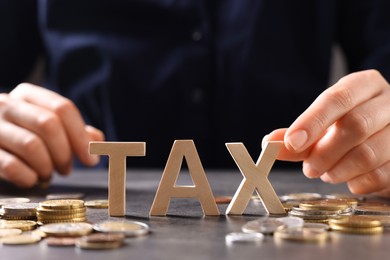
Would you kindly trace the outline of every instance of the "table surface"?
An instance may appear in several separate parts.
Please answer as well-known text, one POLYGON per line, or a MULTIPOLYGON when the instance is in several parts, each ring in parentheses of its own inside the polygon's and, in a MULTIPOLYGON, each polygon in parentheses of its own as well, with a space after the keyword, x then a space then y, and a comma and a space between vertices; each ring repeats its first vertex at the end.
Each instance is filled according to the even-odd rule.
MULTIPOLYGON (((390 242, 390 232, 386 231, 381 235, 351 235, 332 232, 329 241, 323 244, 301 243, 285 241, 278 242, 274 240, 272 236, 266 236, 264 242, 258 245, 248 244, 240 244, 226 245, 225 240, 225 234, 240 231, 242 225, 248 221, 261 217, 265 212, 261 204, 251 202, 242 216, 225 216, 226 205, 218 205, 222 215, 215 217, 203 216, 199 201, 192 199, 172 199, 167 217, 149 217, 149 213, 163 170, 142 170, 134 169, 127 172, 126 213, 125 219, 145 222, 151 226, 151 234, 143 237, 126 239, 126 245, 120 249, 110 250, 83 250, 72 247, 49 247, 44 243, 19 246, 0 246, 0 259, 92 259, 96 260, 103 259, 215 259, 319 259, 387 259, 390 242)), ((28 197, 34 202, 45 200, 45 195, 53 193, 76 193, 81 192, 85 194, 84 200, 101 199, 107 199, 108 189, 108 173, 104 170, 74 171, 71 176, 65 177, 56 176, 48 189, 17 190, 4 183, 0 183, 0 196, 28 197)), ((341 193, 348 193, 345 185, 332 185, 323 183, 319 180, 312 180, 305 178, 301 172, 272 170, 269 176, 270 181, 278 195, 296 192, 317 192, 322 194, 341 193)), ((215 196, 233 196, 243 177, 238 170, 206 170, 206 174, 213 192, 215 196)), ((123 219, 109 217, 106 209, 87 209, 88 222, 93 223, 109 219, 123 219)), ((184 169, 179 176, 178 185, 192 184, 189 174, 184 169)))

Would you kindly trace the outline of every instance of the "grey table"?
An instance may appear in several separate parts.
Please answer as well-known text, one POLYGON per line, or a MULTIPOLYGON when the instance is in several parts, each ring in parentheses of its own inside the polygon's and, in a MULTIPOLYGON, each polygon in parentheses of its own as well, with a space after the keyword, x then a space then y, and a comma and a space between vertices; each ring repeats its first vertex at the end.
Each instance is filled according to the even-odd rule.
MULTIPOLYGON (((231 232, 240 231, 241 226, 248 221, 255 219, 265 213, 261 205, 251 202, 243 216, 224 216, 227 205, 219 205, 221 216, 217 217, 204 217, 198 201, 190 199, 172 199, 167 217, 149 217, 149 212, 163 170, 142 170, 132 169, 127 172, 127 210, 126 219, 141 221, 150 225, 152 231, 150 235, 143 237, 126 239, 126 246, 116 250, 100 251, 81 250, 76 248, 65 248, 47 247, 44 243, 22 246, 0 246, 0 259, 8 259, 12 260, 21 259, 95 259, 197 259, 317 259, 389 259, 390 236, 388 231, 381 235, 353 235, 332 233, 329 241, 323 244, 316 244, 289 242, 275 242, 272 236, 267 236, 263 243, 256 245, 241 244, 229 245, 225 244, 225 235, 231 232)), ((26 196, 35 202, 43 201, 47 193, 57 193, 83 192, 86 200, 107 198, 107 171, 87 170, 89 171, 76 171, 69 177, 55 177, 51 186, 47 190, 35 189, 25 191, 17 190, 4 183, 0 183, 0 196, 26 196)), ((270 180, 279 195, 292 192, 318 192, 324 194, 349 192, 345 185, 333 185, 325 184, 318 180, 308 180, 299 172, 284 172, 273 170, 270 174, 270 180)), ((243 177, 238 170, 218 171, 205 170, 212 189, 215 196, 226 195, 233 196, 243 177)), ((87 209, 88 221, 92 223, 109 219, 106 209, 87 209)), ((182 171, 179 176, 178 184, 192 184, 187 171, 182 171)))

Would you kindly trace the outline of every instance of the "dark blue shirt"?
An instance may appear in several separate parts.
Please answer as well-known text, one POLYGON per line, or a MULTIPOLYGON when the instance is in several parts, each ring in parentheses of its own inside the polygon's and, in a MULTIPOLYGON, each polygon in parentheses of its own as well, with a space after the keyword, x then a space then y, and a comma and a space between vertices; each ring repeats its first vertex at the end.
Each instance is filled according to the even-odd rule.
POLYGON ((194 139, 203 164, 207 166, 230 166, 234 164, 224 145, 225 142, 244 142, 254 158, 259 155, 262 136, 275 128, 288 127, 328 85, 331 53, 334 44, 340 44, 346 56, 349 71, 377 68, 386 78, 390 80, 390 0, 208 0, 103 0, 0 0, 0 86, 8 90, 25 79, 37 56, 42 54, 46 62, 45 86, 71 98, 81 110, 86 121, 103 130, 108 140, 147 141, 147 157, 133 159, 134 164, 163 167, 174 139, 194 139))

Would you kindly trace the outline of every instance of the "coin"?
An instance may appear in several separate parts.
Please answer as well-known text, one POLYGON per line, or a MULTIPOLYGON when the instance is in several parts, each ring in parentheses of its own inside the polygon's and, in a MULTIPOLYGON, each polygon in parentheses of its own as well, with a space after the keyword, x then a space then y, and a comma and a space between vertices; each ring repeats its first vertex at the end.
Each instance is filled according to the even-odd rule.
POLYGON ((85 249, 113 249, 122 246, 125 236, 122 234, 114 233, 116 234, 106 233, 97 233, 82 237, 78 239, 77 238, 75 245, 80 248, 85 249))
POLYGON ((246 233, 252 233, 254 232, 266 234, 271 234, 278 228, 284 226, 283 222, 273 218, 261 218, 259 219, 247 222, 246 224, 242 226, 242 231, 246 233))
POLYGON ((232 198, 231 196, 219 196, 215 197, 215 202, 218 204, 229 204, 231 202, 232 198))
POLYGON ((109 221, 104 221, 96 224, 93 226, 94 230, 101 232, 110 233, 121 233, 125 235, 126 236, 140 236, 149 233, 149 229, 150 229, 148 225, 144 223, 135 221, 113 221, 107 220, 109 221))
POLYGON ((342 210, 346 210, 351 207, 350 206, 348 202, 343 200, 327 199, 324 199, 320 200, 307 201, 300 203, 299 208, 303 209, 312 210, 324 210, 331 211, 342 210))
POLYGON ((363 216, 353 215, 354 216, 349 216, 343 217, 336 219, 330 219, 329 221, 329 225, 333 225, 344 226, 354 228, 368 228, 381 226, 381 221, 377 220, 363 216))
POLYGON ((3 237, 15 235, 18 235, 22 233, 22 230, 13 228, 8 228, 6 229, 0 229, 0 238, 3 237))
POLYGON ((59 247, 63 247, 74 246, 76 242, 76 238, 74 237, 49 237, 45 239, 44 240, 47 246, 59 247))
POLYGON ((293 241, 302 242, 324 242, 327 238, 328 236, 327 231, 318 229, 316 228, 302 227, 300 228, 281 228, 275 231, 274 234, 274 238, 277 239, 289 240, 293 241))
POLYGON ((30 201, 30 199, 26 198, 14 198, 10 197, 12 198, 4 198, 0 199, 0 206, 6 205, 7 204, 22 203, 26 203, 30 201))
POLYGON ((276 219, 280 221, 287 227, 302 227, 304 224, 304 220, 302 218, 289 216, 288 217, 284 217, 278 218, 276 219))
POLYGON ((93 231, 93 227, 91 224, 87 223, 49 223, 51 224, 47 224, 40 227, 40 230, 44 232, 50 236, 81 236, 86 235, 92 232, 93 231))
POLYGON ((289 193, 291 194, 286 194, 279 197, 281 201, 285 202, 290 201, 304 201, 320 199, 322 198, 322 195, 318 193, 289 193))
POLYGON ((380 234, 383 232, 383 228, 382 226, 374 227, 358 228, 354 227, 342 226, 333 224, 332 226, 331 224, 331 230, 345 233, 356 234, 367 234, 365 235, 374 234, 380 234))
POLYGON ((38 207, 37 210, 37 214, 40 215, 62 215, 75 214, 84 213, 86 212, 86 208, 85 207, 72 209, 66 209, 62 210, 58 209, 48 209, 40 207, 38 207))
POLYGON ((0 223, 0 228, 13 228, 20 229, 23 231, 27 231, 35 229, 36 225, 37 227, 37 222, 29 220, 1 220, 0 223))
POLYGON ((55 200, 72 199, 82 199, 85 195, 82 193, 52 193, 54 194, 50 194, 46 195, 46 199, 49 200, 55 200))
POLYGON ((359 205, 354 208, 354 213, 358 215, 390 215, 390 206, 384 205, 359 205))
POLYGON ((41 239, 41 237, 31 233, 25 233, 27 234, 22 233, 22 234, 10 236, 7 236, 0 239, 1 243, 5 245, 18 245, 31 244, 39 242, 41 239))
POLYGON ((83 208, 84 206, 84 201, 80 200, 48 200, 39 203, 40 207, 47 209, 54 209, 63 210, 70 209, 83 208))
POLYGON ((264 235, 261 233, 254 233, 236 232, 232 232, 234 233, 230 233, 225 236, 225 240, 227 244, 238 243, 261 243, 264 239, 264 235))
POLYGON ((101 209, 110 207, 109 206, 109 201, 107 200, 89 200, 91 201, 87 201, 84 203, 86 207, 91 208, 96 208, 101 209))

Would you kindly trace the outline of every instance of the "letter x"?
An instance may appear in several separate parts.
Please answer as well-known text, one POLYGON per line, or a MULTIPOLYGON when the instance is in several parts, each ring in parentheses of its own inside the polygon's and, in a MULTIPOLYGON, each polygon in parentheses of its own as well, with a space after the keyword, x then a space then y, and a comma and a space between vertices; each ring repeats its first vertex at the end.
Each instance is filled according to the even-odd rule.
POLYGON ((241 183, 226 211, 226 214, 235 215, 242 215, 245 210, 255 189, 261 199, 265 209, 270 214, 286 214, 283 206, 268 179, 268 175, 273 165, 280 150, 283 145, 282 141, 267 142, 255 165, 245 146, 241 143, 226 143, 227 148, 235 161, 244 178, 241 183))

